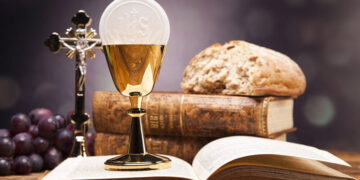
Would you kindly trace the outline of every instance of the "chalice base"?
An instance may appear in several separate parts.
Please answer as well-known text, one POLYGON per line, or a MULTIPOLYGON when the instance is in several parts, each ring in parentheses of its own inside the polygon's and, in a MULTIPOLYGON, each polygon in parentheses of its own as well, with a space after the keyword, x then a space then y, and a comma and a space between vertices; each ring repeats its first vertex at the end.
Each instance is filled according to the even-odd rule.
POLYGON ((166 169, 171 167, 171 161, 169 158, 158 155, 156 155, 147 153, 145 154, 128 154, 120 156, 115 157, 108 160, 104 163, 105 167, 105 170, 116 171, 127 171, 148 170, 153 170, 166 169))

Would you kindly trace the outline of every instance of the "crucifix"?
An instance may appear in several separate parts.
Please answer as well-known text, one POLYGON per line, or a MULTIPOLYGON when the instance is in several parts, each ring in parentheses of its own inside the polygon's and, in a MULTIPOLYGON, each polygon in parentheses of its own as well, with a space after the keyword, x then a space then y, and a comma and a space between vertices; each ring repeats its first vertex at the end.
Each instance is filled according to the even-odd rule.
POLYGON ((54 32, 51 34, 45 42, 45 45, 49 48, 51 52, 56 53, 63 49, 68 49, 66 56, 67 58, 71 59, 76 55, 75 70, 75 113, 71 116, 71 120, 75 125, 75 135, 73 147, 70 156, 74 157, 79 156, 86 157, 88 154, 86 149, 85 140, 85 135, 90 121, 90 117, 85 111, 85 99, 86 69, 86 57, 87 55, 90 59, 94 59, 96 55, 93 49, 102 49, 102 45, 100 39, 93 38, 98 34, 93 28, 87 29, 90 25, 92 20, 87 14, 84 10, 79 10, 77 14, 73 15, 72 22, 76 29, 68 28, 65 33, 67 37, 61 37, 58 33, 54 32))

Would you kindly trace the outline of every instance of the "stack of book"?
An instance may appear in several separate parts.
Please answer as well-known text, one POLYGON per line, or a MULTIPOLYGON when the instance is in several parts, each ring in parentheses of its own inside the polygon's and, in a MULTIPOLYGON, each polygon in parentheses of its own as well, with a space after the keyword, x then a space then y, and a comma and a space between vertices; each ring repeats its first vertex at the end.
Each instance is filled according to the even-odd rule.
MULTIPOLYGON (((289 97, 251 97, 241 96, 207 95, 175 93, 155 92, 143 98, 142 106, 147 112, 143 117, 143 128, 148 152, 165 154, 175 156, 185 160, 191 162, 198 151, 206 144, 218 138, 236 135, 247 135, 281 140, 286 142, 286 134, 295 130, 293 123, 293 99, 289 97)), ((127 152, 127 147, 131 120, 126 112, 130 105, 129 99, 116 92, 95 92, 93 99, 93 120, 97 135, 95 142, 95 154, 100 155, 123 154, 127 152)))
POLYGON ((350 165, 328 152, 304 145, 286 142, 286 133, 294 131, 292 114, 293 106, 293 99, 282 97, 256 97, 209 95, 199 95, 175 93, 153 93, 145 97, 142 106, 147 109, 147 114, 143 116, 143 126, 146 136, 147 150, 152 153, 159 153, 171 159, 171 167, 167 169, 148 171, 105 171, 103 162, 117 154, 127 154, 128 137, 130 125, 130 118, 125 111, 130 107, 129 100, 116 92, 96 92, 93 101, 93 115, 95 128, 97 132, 95 143, 95 152, 97 156, 82 158, 68 158, 46 176, 43 180, 84 179, 186 179, 203 180, 208 179, 212 180, 221 179, 252 179, 256 180, 271 179, 289 179, 300 180, 309 179, 326 180, 330 179, 349 180, 354 180, 354 178, 329 167, 323 162, 346 166, 350 165))

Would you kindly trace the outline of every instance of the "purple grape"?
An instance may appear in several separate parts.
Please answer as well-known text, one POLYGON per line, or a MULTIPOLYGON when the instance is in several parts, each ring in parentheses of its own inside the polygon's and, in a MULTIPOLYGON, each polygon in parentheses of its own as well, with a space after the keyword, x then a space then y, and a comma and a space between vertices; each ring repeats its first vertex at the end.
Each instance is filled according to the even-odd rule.
POLYGON ((66 121, 65 118, 61 115, 57 114, 59 115, 54 115, 54 118, 57 124, 57 126, 60 130, 60 128, 65 128, 67 124, 66 125, 66 121))
POLYGON ((18 155, 25 155, 29 154, 33 151, 32 138, 30 134, 26 133, 21 133, 14 136, 13 141, 14 141, 16 146, 15 147, 15 153, 18 155))
POLYGON ((11 126, 11 131, 15 134, 17 134, 23 132, 27 132, 29 128, 31 123, 30 124, 30 120, 26 115, 22 113, 19 113, 12 116, 10 124, 11 126))
POLYGON ((44 167, 48 169, 52 169, 58 165, 63 159, 62 153, 54 147, 50 147, 44 154, 43 159, 44 157, 44 167))
POLYGON ((71 110, 73 111, 69 111, 66 116, 66 124, 70 124, 71 122, 71 116, 75 114, 75 110, 71 110))
POLYGON ((29 174, 31 172, 32 168, 32 164, 30 158, 26 157, 28 156, 20 155, 22 156, 19 156, 15 158, 13 168, 15 169, 13 169, 16 173, 21 174, 29 174))
POLYGON ((42 108, 37 108, 33 110, 29 113, 30 120, 31 118, 31 123, 35 125, 37 125, 40 120, 46 117, 51 116, 53 115, 52 111, 48 110, 50 109, 42 108))
POLYGON ((0 157, 1 160, 1 158, 7 160, 5 161, 11 162, 12 158, 13 157, 0 157))
POLYGON ((68 129, 62 129, 60 130, 59 130, 55 137, 55 141, 54 139, 55 144, 58 149, 66 152, 70 151, 73 145, 74 136, 74 132, 68 129))
POLYGON ((0 157, 9 157, 13 155, 15 151, 15 144, 13 140, 9 137, 1 137, 0 140, 0 157))
POLYGON ((43 166, 43 158, 38 154, 33 153, 33 155, 32 153, 29 157, 31 161, 32 165, 32 172, 38 172, 42 170, 43 166))
POLYGON ((37 137, 33 142, 33 144, 35 152, 40 154, 46 151, 49 146, 49 141, 41 137, 37 137))
POLYGON ((9 175, 11 172, 11 164, 8 160, 4 158, 0 158, 0 176, 2 176, 9 175))
POLYGON ((14 165, 13 161, 14 162, 12 157, 0 157, 0 159, 3 159, 7 161, 7 163, 8 161, 11 167, 11 171, 13 172, 13 163, 14 165))
POLYGON ((35 125, 31 125, 29 128, 28 132, 32 137, 33 139, 37 137, 38 135, 38 131, 39 133, 38 127, 35 125))
POLYGON ((71 123, 67 125, 66 129, 70 129, 68 130, 73 131, 75 130, 75 124, 71 123))
POLYGON ((55 119, 53 116, 49 116, 42 119, 38 122, 39 135, 45 138, 46 138, 50 139, 53 138, 57 131, 57 127, 55 119))
POLYGON ((96 133, 94 130, 90 130, 90 131, 86 133, 86 147, 89 154, 89 155, 93 155, 95 154, 94 149, 94 145, 95 141, 96 133))
POLYGON ((10 137, 10 134, 9 130, 5 129, 0 129, 0 138, 3 137, 10 137))

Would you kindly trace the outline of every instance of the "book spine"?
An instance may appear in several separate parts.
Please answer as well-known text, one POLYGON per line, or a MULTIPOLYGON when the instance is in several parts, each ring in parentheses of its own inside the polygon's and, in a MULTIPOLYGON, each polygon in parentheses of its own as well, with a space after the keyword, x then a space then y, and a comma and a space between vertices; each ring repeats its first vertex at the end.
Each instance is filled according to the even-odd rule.
MULTIPOLYGON (((194 137, 167 137, 149 136, 145 138, 145 142, 147 147, 147 151, 150 153, 171 155, 183 159, 191 164, 193 159, 198 151, 205 145, 212 141, 216 138, 194 137)), ((128 135, 115 134, 107 133, 97 133, 95 140, 95 155, 99 156, 102 155, 107 155, 126 154, 128 146, 128 135)), ((285 133, 276 137, 277 140, 286 141, 286 135, 285 133)))
MULTIPOLYGON (((147 135, 184 136, 219 137, 234 135, 251 135, 263 137, 268 137, 266 120, 267 116, 268 101, 272 98, 256 98, 237 96, 207 95, 184 94, 178 93, 157 93, 155 92, 143 98, 142 106, 147 112, 143 117, 143 131, 147 135)), ((93 99, 93 119, 95 128, 97 132, 128 134, 130 125, 130 118, 126 112, 130 107, 129 99, 117 92, 95 92, 93 99)))

